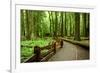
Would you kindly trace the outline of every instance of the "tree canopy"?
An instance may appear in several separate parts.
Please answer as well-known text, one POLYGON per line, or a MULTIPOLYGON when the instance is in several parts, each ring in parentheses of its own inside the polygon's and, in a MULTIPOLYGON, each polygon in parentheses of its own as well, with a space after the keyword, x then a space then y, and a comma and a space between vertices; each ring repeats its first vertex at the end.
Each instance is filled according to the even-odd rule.
POLYGON ((81 37, 89 37, 89 19, 90 15, 89 13, 73 12, 69 12, 53 11, 47 11, 31 10, 27 10, 23 9, 19 12, 21 12, 21 40, 29 40, 37 38, 52 37, 54 38, 59 37, 73 37, 75 41, 76 40, 78 40, 79 42, 80 38, 81 37))

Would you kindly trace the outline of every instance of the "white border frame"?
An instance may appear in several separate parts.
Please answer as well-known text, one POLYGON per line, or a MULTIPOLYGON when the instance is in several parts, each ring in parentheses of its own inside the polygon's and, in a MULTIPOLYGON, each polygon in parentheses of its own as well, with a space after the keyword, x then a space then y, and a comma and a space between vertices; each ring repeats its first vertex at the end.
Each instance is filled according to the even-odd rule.
POLYGON ((73 68, 77 67, 77 68, 81 66, 81 67, 85 67, 93 65, 95 65, 96 58, 95 57, 96 55, 95 54, 96 50, 94 49, 95 47, 95 37, 96 39, 95 32, 95 27, 94 29, 95 25, 94 26, 95 22, 95 8, 90 6, 91 7, 87 6, 87 8, 85 4, 85 6, 83 5, 84 6, 74 5, 68 5, 70 4, 63 5, 59 4, 55 5, 56 4, 50 4, 49 2, 49 5, 45 4, 37 4, 39 3, 33 4, 35 3, 31 4, 33 3, 23 4, 16 4, 16 2, 13 3, 12 1, 12 6, 13 6, 11 10, 11 72, 14 73, 12 72, 28 71, 35 71, 33 72, 37 71, 41 70, 42 72, 42 70, 61 69, 70 68, 75 67, 73 68), (20 39, 20 20, 19 22, 20 11, 19 13, 20 9, 24 9, 22 8, 26 9, 30 9, 34 10, 32 9, 39 10, 47 10, 60 11, 64 11, 79 12, 89 12, 91 16, 89 17, 91 17, 90 20, 90 49, 91 47, 90 54, 90 60, 81 61, 83 60, 77 61, 67 61, 53 62, 37 63, 32 63, 20 64, 20 57, 19 59, 20 55, 19 52, 20 52, 18 48, 19 48, 20 41, 19 37, 20 39))

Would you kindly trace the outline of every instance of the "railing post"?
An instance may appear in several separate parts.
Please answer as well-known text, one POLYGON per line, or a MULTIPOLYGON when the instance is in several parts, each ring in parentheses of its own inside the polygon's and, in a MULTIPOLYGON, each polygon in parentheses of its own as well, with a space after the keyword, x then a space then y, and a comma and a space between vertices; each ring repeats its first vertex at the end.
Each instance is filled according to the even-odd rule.
POLYGON ((61 38, 60 46, 61 44, 61 48, 63 48, 63 40, 61 38))
POLYGON ((56 52, 56 43, 55 41, 53 45, 54 51, 55 54, 56 52))
POLYGON ((35 46, 34 49, 34 53, 36 56, 36 57, 35 61, 38 62, 40 61, 41 50, 39 46, 35 46))

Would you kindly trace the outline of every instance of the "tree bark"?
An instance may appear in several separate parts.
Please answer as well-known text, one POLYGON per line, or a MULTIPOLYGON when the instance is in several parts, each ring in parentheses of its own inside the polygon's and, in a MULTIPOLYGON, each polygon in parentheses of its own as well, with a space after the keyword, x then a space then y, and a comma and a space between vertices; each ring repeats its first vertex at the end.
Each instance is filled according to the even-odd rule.
POLYGON ((61 14, 61 23, 62 21, 61 26, 61 37, 63 37, 63 11, 61 14))
POLYGON ((75 13, 75 31, 74 36, 75 34, 74 39, 75 40, 80 41, 80 14, 79 13, 75 13))

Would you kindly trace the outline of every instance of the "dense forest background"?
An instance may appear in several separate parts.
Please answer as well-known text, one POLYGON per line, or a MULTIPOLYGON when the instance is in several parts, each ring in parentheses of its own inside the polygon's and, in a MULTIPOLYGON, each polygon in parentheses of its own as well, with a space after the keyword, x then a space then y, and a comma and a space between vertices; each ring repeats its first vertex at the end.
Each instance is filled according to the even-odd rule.
MULTIPOLYGON (((48 11, 26 10, 22 9, 20 12, 21 22, 20 21, 21 25, 21 32, 20 30, 21 34, 20 33, 21 37, 21 62, 26 62, 24 61, 30 57, 30 56, 34 55, 34 47, 36 46, 43 47, 49 45, 47 44, 52 44, 52 42, 56 39, 60 37, 61 38, 68 39, 73 41, 81 41, 78 44, 81 42, 87 46, 89 46, 89 32, 90 28, 89 30, 90 22, 90 14, 88 13, 73 12, 69 12, 53 11, 48 11)), ((46 48, 44 49, 46 50, 42 50, 41 53, 44 56, 50 51, 46 48)), ((70 47, 66 47, 67 49, 70 47)), ((78 42, 74 42, 76 43, 78 42)), ((67 44, 66 46, 68 46, 67 44)))
POLYGON ((89 38, 89 25, 90 27, 89 23, 90 25, 89 21, 90 15, 89 13, 71 12, 67 12, 53 11, 43 11, 29 10, 25 10, 23 9, 19 12, 21 12, 21 40, 30 40, 38 38, 51 37, 55 38, 56 37, 67 37, 75 39, 73 40, 77 40, 79 41, 81 37, 85 37, 89 38))

